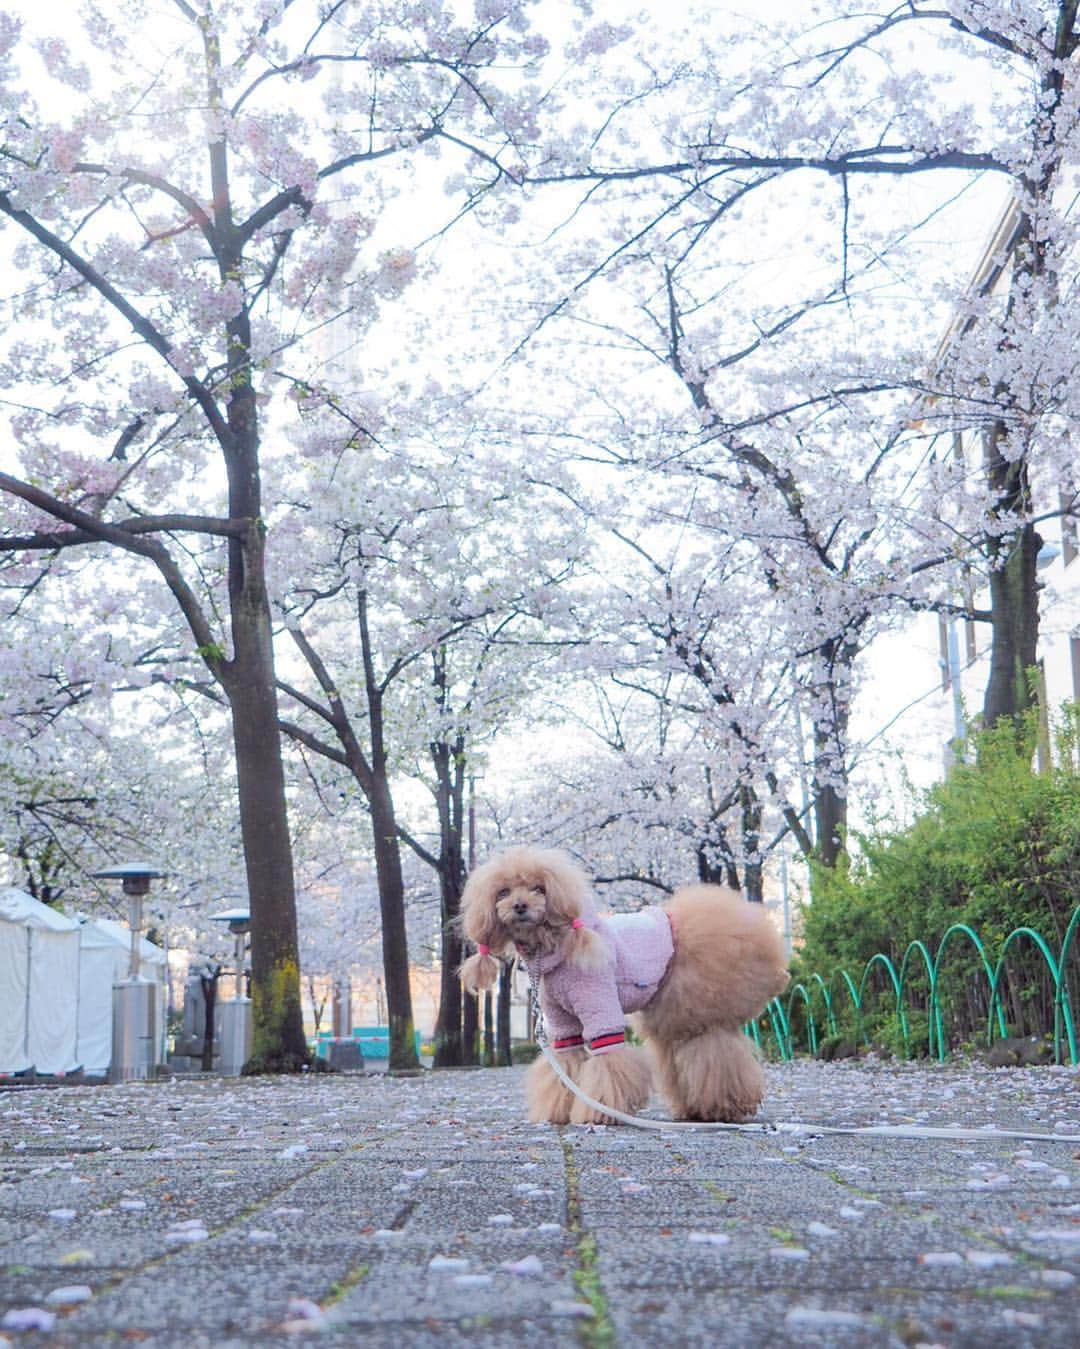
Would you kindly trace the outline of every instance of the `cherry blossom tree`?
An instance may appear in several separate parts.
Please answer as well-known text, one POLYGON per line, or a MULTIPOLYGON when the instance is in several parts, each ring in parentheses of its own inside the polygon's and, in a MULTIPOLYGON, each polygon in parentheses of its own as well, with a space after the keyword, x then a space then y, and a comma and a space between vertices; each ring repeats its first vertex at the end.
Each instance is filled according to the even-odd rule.
POLYGON ((292 532, 289 555, 304 555, 307 567, 283 577, 285 620, 305 669, 281 680, 284 731, 298 745, 346 769, 360 789, 370 820, 379 892, 392 1067, 408 1067, 414 1059, 402 847, 407 847, 438 876, 442 915, 442 987, 435 1056, 437 1067, 461 1063, 470 1055, 456 971, 462 955, 456 920, 465 871, 465 789, 477 756, 492 727, 517 706, 540 675, 535 653, 555 641, 546 632, 560 611, 559 587, 578 545, 534 493, 520 493, 518 466, 498 453, 424 440, 415 431, 398 446, 389 434, 361 427, 349 398, 308 389, 300 401, 299 454, 288 494, 300 509, 282 533, 292 532), (432 829, 401 819, 396 783, 410 776, 426 786, 436 818, 432 829))
POLYGON ((438 1, 420 6, 295 0, 249 5, 203 0, 131 1, 108 11, 87 2, 79 44, 42 11, 25 28, 11 15, 0 20, 4 118, 0 200, 16 282, 0 375, 18 409, 10 424, 18 462, 0 480, 12 508, 0 547, 24 565, 34 556, 119 550, 140 568, 139 598, 151 609, 167 593, 187 628, 184 656, 200 660, 229 705, 253 926, 254 1068, 289 1069, 307 1060, 301 1023, 294 881, 278 726, 272 624, 266 576, 268 402, 303 336, 345 313, 357 337, 415 273, 414 256, 381 220, 395 165, 407 174, 419 154, 447 149, 465 175, 458 209, 468 209, 533 131, 537 90, 526 75, 547 44, 528 30, 525 0, 478 4, 471 19, 438 1))
MULTIPOLYGON (((1028 703, 1038 617, 1035 559, 1046 500, 1070 477, 1067 439, 1074 384, 1060 363, 1073 346, 1074 307, 1059 302, 1074 283, 1076 251, 1067 174, 1076 157, 1075 79, 1076 5, 1069 3, 994 4, 957 0, 945 5, 906 3, 869 16, 840 4, 819 6, 813 23, 734 29, 710 11, 695 52, 655 53, 643 77, 610 86, 602 132, 578 143, 575 168, 535 166, 530 181, 579 192, 565 214, 576 228, 548 286, 556 301, 528 308, 521 346, 539 368, 557 366, 559 348, 573 352, 574 405, 590 409, 563 438, 578 443, 580 457, 680 483, 685 509, 662 503, 672 527, 713 537, 722 557, 741 539, 756 555, 758 604, 786 670, 768 706, 799 705, 809 724, 814 830, 798 834, 829 865, 843 848, 851 748, 847 728, 860 655, 879 629, 912 608, 959 609, 991 624, 995 649, 983 717, 1014 716, 1028 703), (982 286, 968 295, 964 284, 981 240, 963 220, 968 198, 997 213, 1012 194, 1013 223, 982 286), (982 432, 984 463, 978 476, 948 453, 956 433, 974 426, 982 432), (963 567, 983 573, 991 595, 986 611, 954 595, 963 567), (940 334, 952 323, 949 343, 937 357, 940 334)), ((765 762, 754 736, 759 689, 730 646, 706 656, 707 634, 724 628, 738 608, 718 591, 693 618, 654 616, 651 629, 700 681, 710 701, 728 705, 731 731, 765 762)), ((760 821, 760 792, 796 830, 786 800, 767 779, 742 785, 744 817, 753 830, 760 821)), ((648 547, 649 563, 668 592, 676 590, 668 558, 648 547)))

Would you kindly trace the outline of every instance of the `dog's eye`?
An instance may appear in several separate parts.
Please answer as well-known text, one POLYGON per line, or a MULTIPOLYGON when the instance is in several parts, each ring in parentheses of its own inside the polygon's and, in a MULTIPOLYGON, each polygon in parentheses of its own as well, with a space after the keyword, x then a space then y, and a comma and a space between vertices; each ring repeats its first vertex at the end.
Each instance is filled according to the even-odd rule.
POLYGON ((510 892, 509 888, 504 887, 497 892, 496 897, 497 900, 501 900, 506 898, 509 896, 510 892))
POLYGON ((538 884, 531 887, 532 892, 546 898, 545 888, 542 884, 538 884))

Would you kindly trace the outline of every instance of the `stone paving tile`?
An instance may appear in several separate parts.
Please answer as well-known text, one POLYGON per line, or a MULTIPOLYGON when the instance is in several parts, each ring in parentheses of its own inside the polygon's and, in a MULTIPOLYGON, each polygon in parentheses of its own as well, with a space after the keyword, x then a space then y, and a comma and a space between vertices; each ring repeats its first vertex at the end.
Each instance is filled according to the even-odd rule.
POLYGON ((750 1349, 896 1349, 912 1345, 978 1345, 980 1349, 1072 1349, 1076 1342, 1075 1320, 1055 1319, 1052 1312, 1026 1302, 1009 1303, 1005 1300, 960 1302, 948 1295, 925 1294, 914 1303, 908 1290, 875 1289, 872 1293, 807 1294, 801 1291, 770 1290, 766 1297, 747 1292, 710 1294, 677 1295, 662 1301, 652 1294, 632 1294, 619 1303, 613 1318, 617 1342, 624 1349, 648 1349, 652 1346, 685 1346, 689 1349, 707 1349, 719 1345, 750 1349))
MULTIPOLYGON (((367 1342, 397 1346, 752 1345, 1072 1345, 1080 1315, 1080 1145, 983 1137, 973 1141, 834 1136, 812 1131, 704 1134, 673 1129, 556 1129, 523 1119, 520 1073, 493 1070, 400 1080, 377 1075, 246 1081, 196 1078, 164 1084, 0 1093, 0 1312, 46 1304, 62 1285, 87 1284, 89 1301, 60 1311, 47 1342, 84 1349, 132 1338, 160 1349, 367 1342)), ((770 1067, 769 1115, 781 1123, 980 1125, 1080 1134, 1078 1074, 1057 1068, 993 1072, 978 1065, 800 1064, 770 1067)))

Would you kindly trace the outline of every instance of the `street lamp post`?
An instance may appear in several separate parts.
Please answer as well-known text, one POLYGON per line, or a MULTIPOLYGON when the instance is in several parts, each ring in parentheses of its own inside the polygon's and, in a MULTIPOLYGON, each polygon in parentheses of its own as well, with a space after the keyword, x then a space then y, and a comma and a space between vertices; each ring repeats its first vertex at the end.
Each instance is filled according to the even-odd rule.
POLYGON ((235 993, 232 1001, 222 1000, 216 1005, 217 1037, 221 1053, 220 1070, 223 1075, 239 1075, 244 1065, 251 1056, 253 1031, 251 1000, 244 995, 244 982, 246 942, 251 920, 250 909, 238 908, 212 916, 212 921, 223 923, 234 937, 235 993))
POLYGON ((112 1048, 109 1077, 113 1082, 153 1077, 161 1062, 161 1037, 159 1033, 158 984, 141 976, 140 947, 143 920, 143 904, 152 880, 162 878, 165 874, 142 861, 110 867, 93 874, 94 879, 121 880, 124 894, 128 897, 131 944, 128 977, 113 985, 112 1048))

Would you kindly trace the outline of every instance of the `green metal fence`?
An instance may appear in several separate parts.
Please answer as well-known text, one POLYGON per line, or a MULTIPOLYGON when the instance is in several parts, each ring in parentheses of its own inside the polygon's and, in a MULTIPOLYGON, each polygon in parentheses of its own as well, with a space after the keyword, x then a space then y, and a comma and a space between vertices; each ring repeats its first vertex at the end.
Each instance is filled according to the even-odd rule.
POLYGON ((1051 981, 1054 995, 1053 1033, 1055 1062, 1078 1065, 1077 1035, 1066 973, 1080 923, 1080 906, 1072 912, 1057 958, 1042 934, 1027 926, 1016 928, 1006 937, 994 962, 976 932, 967 924, 954 924, 944 932, 935 953, 922 941, 911 941, 897 969, 890 956, 876 952, 866 963, 857 983, 845 968, 836 970, 828 979, 817 973, 791 985, 784 995, 772 1001, 761 1019, 749 1031, 760 1046, 763 1034, 770 1036, 780 1058, 791 1059, 796 1051, 791 1015, 797 1006, 802 1009, 806 1044, 798 1046, 816 1055, 820 1042, 819 1027, 830 1037, 839 1034, 839 1015, 849 1003, 858 1035, 869 1044, 864 1015, 864 1001, 876 973, 882 973, 887 997, 892 997, 906 1056, 910 1058, 914 1049, 909 1018, 914 971, 926 981, 919 993, 926 999, 926 1054, 944 1061, 948 1046, 941 983, 943 960, 959 945, 974 948, 976 979, 985 979, 988 1010, 986 1045, 1008 1033, 1000 992, 1012 952, 1025 944, 1034 949, 1042 959, 1051 981))

